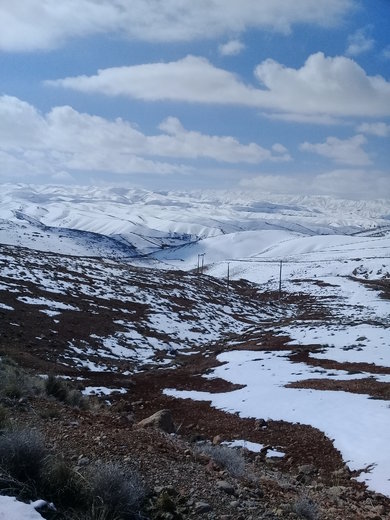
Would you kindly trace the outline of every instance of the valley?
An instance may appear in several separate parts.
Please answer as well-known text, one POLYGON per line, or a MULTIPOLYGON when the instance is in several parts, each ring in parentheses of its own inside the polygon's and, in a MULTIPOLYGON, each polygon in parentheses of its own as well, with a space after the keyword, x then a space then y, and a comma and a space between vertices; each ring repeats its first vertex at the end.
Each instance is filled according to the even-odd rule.
MULTIPOLYGON (((95 416, 67 409, 61 418, 44 423, 28 414, 14 420, 32 422, 58 444, 65 427, 67 434, 63 449, 103 457, 104 445, 94 444, 84 434, 87 424, 95 424, 116 456, 120 456, 125 433, 135 423, 161 409, 169 409, 178 428, 178 444, 195 437, 242 444, 259 472, 267 503, 257 514, 243 508, 242 518, 266 518, 267 511, 278 511, 281 502, 305 491, 315 497, 324 518, 383 518, 390 510, 390 462, 388 451, 390 380, 390 203, 381 201, 355 203, 322 197, 269 197, 261 203, 242 194, 214 193, 180 194, 115 189, 89 192, 74 188, 11 186, 4 186, 0 214, 0 353, 36 374, 68 377, 83 393, 96 396, 106 407, 95 416), (278 474, 292 480, 286 488, 275 486, 278 474), (251 443, 268 448, 256 457, 250 450, 251 443), (312 474, 302 475, 303 466, 312 466, 312 474), (341 487, 335 500, 329 489, 341 487), (279 454, 267 459, 267 451, 279 454), (79 426, 67 428, 73 420, 79 426)), ((156 485, 165 478, 152 461, 153 450, 145 456, 148 478, 156 485)), ((229 515, 222 498, 198 489, 192 493, 206 496, 220 516, 229 515)), ((166 452, 160 465, 167 469, 176 449, 186 451, 189 447, 169 447, 169 439, 156 440, 166 452)), ((180 470, 166 477, 188 497, 191 493, 191 482, 180 483, 180 470)), ((141 434, 129 433, 140 461, 147 441, 141 434)))

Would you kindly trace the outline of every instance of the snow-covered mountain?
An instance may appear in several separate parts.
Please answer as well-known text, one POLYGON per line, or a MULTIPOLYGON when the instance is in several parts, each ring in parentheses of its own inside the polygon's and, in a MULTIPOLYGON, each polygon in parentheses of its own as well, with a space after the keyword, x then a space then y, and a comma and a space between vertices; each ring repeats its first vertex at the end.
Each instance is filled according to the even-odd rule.
MULTIPOLYGON (((245 257, 259 254, 271 243, 280 242, 291 238, 324 235, 362 235, 366 236, 390 234, 390 202, 385 200, 359 202, 331 199, 327 197, 251 196, 247 193, 217 192, 182 193, 178 192, 150 192, 142 190, 118 188, 56 187, 52 186, 2 185, 0 192, 0 243, 26 246, 36 249, 77 255, 131 257, 148 255, 160 260, 182 258, 180 254, 172 254, 176 249, 206 239, 203 250, 193 250, 193 258, 205 251, 211 254, 210 261, 231 257, 245 257), (264 232, 273 231, 272 235, 264 232)), ((182 259, 188 259, 189 253, 185 251, 182 259)))

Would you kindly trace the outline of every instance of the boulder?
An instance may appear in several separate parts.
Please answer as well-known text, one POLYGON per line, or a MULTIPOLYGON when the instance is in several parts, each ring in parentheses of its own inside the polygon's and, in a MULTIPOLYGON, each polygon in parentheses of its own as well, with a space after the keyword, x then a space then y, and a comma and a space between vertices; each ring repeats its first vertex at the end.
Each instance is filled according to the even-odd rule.
POLYGON ((234 495, 235 493, 235 487, 226 481, 217 481, 216 483, 216 487, 220 490, 230 495, 234 495))
POLYGON ((170 410, 164 409, 159 411, 137 423, 136 428, 153 428, 161 430, 167 433, 174 433, 176 430, 172 417, 170 410))

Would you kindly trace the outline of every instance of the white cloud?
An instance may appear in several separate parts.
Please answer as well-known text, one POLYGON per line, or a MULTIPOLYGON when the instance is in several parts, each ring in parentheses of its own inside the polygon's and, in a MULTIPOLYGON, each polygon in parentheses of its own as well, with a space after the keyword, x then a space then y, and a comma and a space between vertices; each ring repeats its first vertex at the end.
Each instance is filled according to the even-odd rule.
POLYGON ((218 161, 230 163, 249 163, 256 164, 266 160, 277 161, 283 161, 290 160, 287 149, 279 144, 273 145, 272 151, 261 147, 253 142, 248 145, 242 144, 232 137, 228 136, 211 136, 192 131, 185 130, 178 119, 173 117, 169 117, 158 127, 166 134, 148 138, 150 148, 154 151, 155 155, 170 156, 186 158, 198 158, 202 157, 211 158, 218 161))
POLYGON ((374 39, 370 38, 367 33, 370 29, 370 27, 365 27, 367 28, 362 28, 358 30, 354 33, 348 37, 348 46, 345 53, 349 56, 356 56, 362 53, 367 52, 373 48, 375 43, 374 39))
POLYGON ((357 131, 363 133, 370 134, 381 137, 385 137, 390 135, 390 125, 387 124, 383 122, 377 122, 375 123, 364 123, 360 124, 357 128, 357 131))
POLYGON ((279 144, 269 151, 255 143, 243 144, 230 136, 214 136, 186 130, 177 118, 170 117, 160 124, 160 134, 148 136, 144 134, 128 122, 119 118, 114 121, 110 121, 101 117, 78 112, 69 106, 55 107, 47 114, 41 114, 31 105, 12 96, 0 96, 0 162, 3 170, 16 170, 39 173, 48 172, 52 174, 60 172, 79 171, 100 171, 120 174, 143 173, 184 173, 192 171, 192 167, 177 163, 177 160, 206 158, 223 163, 238 163, 257 164, 264 161, 285 161, 290 159, 287 150, 279 144), (172 162, 161 162, 161 158, 168 159, 172 162))
MULTIPOLYGON (((267 59, 255 68, 255 75, 262 88, 245 84, 236 76, 228 71, 213 66, 207 59, 190 55, 175 62, 146 64, 133 66, 126 66, 99 70, 97 75, 72 77, 45 82, 48 85, 69 88, 84 92, 95 92, 113 96, 121 95, 149 101, 166 100, 188 102, 243 105, 276 111, 279 117, 281 113, 309 116, 324 116, 328 117, 349 116, 381 116, 390 115, 390 83, 380 76, 368 76, 362 68, 353 60, 345 57, 326 57, 320 52, 310 56, 300 69, 289 68, 273 60, 267 59)), ((311 122, 315 122, 315 118, 311 117, 311 122)))
POLYGON ((219 46, 219 53, 224 56, 234 56, 239 54, 245 49, 245 45, 239 40, 235 39, 236 40, 231 40, 226 43, 219 46))
POLYGON ((316 0, 314 8, 312 0, 300 0, 292 3, 281 0, 218 0, 199 1, 165 0, 69 0, 61 3, 57 0, 20 0, 16 2, 7 1, 0 4, 0 50, 17 51, 48 49, 59 46, 69 39, 101 33, 117 33, 129 38, 147 41, 188 41, 196 39, 215 38, 226 34, 239 33, 252 28, 262 28, 288 33, 294 24, 308 23, 323 26, 331 26, 340 22, 355 6, 354 0, 316 0))
POLYGON ((390 45, 386 46, 386 47, 382 49, 382 53, 381 53, 383 58, 386 59, 390 59, 390 45))
POLYGON ((307 124, 314 124, 330 126, 331 125, 341 125, 345 123, 341 119, 325 114, 310 114, 288 113, 269 113, 263 112, 261 115, 271 120, 276 120, 288 122, 307 124))
POLYGON ((328 137, 324 143, 318 143, 314 144, 307 142, 301 144, 300 147, 301 150, 315 153, 330 159, 335 162, 348 165, 363 166, 371 164, 371 161, 368 155, 362 148, 362 147, 367 141, 363 135, 359 134, 344 140, 333 137, 328 137))
POLYGON ((111 96, 122 95, 149 101, 165 100, 207 103, 219 103, 256 105, 257 90, 241 83, 231 72, 214 67, 207 59, 190 55, 175 62, 146 64, 111 68, 101 70, 94 76, 84 76, 73 77, 45 82, 49 85, 70 88, 84 92, 96 92, 106 94, 111 96))
POLYGON ((307 195, 323 195, 354 200, 366 200, 384 198, 390 198, 390 171, 386 172, 373 170, 355 169, 339 169, 314 175, 295 174, 279 175, 264 174, 251 178, 243 179, 240 183, 242 188, 249 189, 252 193, 257 190, 263 192, 268 192, 276 194, 307 195))

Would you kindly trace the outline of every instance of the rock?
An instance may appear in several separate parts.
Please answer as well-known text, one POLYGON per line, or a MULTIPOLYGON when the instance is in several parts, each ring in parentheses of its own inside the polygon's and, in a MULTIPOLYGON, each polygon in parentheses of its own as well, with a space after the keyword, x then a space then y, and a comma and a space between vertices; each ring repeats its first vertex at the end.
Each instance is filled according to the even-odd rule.
POLYGON ((318 471, 316 467, 312 464, 307 464, 299 466, 298 470, 300 474, 307 476, 315 474, 318 471))
POLYGON ((177 490, 172 486, 170 485, 166 485, 168 486, 156 486, 154 489, 154 493, 157 495, 161 495, 159 494, 165 493, 168 495, 173 496, 177 496, 178 494, 177 490))
POLYGON ((235 494, 235 488, 231 484, 226 481, 222 480, 223 481, 217 481, 216 485, 219 490, 223 491, 228 494, 233 495, 235 494))
POLYGON ((201 501, 197 501, 194 506, 195 508, 195 512, 199 514, 201 514, 209 512, 213 509, 212 508, 207 502, 201 501))
POLYGON ((80 466, 85 466, 89 464, 90 463, 90 459, 87 457, 80 457, 78 460, 77 464, 80 466))
POLYGON ((216 445, 220 444, 222 439, 220 435, 215 435, 212 441, 213 446, 214 445, 216 445))
POLYGON ((263 429, 267 427, 267 422, 263 419, 257 419, 255 422, 255 430, 259 430, 263 429))
POLYGON ((42 513, 50 511, 57 511, 56 508, 52 502, 48 502, 44 500, 40 499, 37 500, 33 502, 30 502, 32 507, 39 512, 43 512, 42 513))
POLYGON ((332 486, 334 487, 330 487, 327 491, 328 496, 333 497, 340 497, 345 492, 347 488, 344 486, 332 486))
POLYGON ((136 428, 152 428, 159 429, 167 433, 175 433, 176 429, 173 422, 172 417, 170 410, 165 409, 157 412, 151 416, 142 420, 137 425, 136 423, 136 428))

